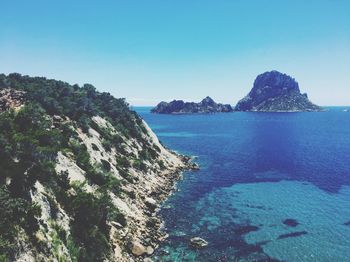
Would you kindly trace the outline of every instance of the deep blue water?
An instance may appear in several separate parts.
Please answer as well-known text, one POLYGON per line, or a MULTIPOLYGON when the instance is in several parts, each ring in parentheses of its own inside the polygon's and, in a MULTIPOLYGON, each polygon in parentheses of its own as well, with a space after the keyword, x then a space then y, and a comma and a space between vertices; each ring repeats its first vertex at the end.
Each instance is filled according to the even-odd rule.
POLYGON ((197 172, 188 172, 184 174, 184 179, 178 183, 178 191, 167 200, 161 212, 165 222, 165 230, 171 235, 153 258, 160 261, 260 261, 276 260, 285 261, 350 261, 350 112, 345 112, 339 107, 329 108, 328 112, 312 113, 246 113, 242 112, 201 115, 161 115, 149 113, 149 108, 135 108, 146 121, 166 146, 176 151, 197 157, 196 161, 200 164, 201 170, 197 172), (201 236, 209 242, 208 247, 200 250, 191 249, 188 245, 189 239, 195 236, 201 236))

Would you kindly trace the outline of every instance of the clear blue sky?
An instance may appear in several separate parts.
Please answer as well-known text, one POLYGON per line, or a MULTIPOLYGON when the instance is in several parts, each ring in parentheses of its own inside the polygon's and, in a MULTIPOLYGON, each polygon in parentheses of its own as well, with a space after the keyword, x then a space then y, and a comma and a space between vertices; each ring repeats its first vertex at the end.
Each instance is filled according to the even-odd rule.
POLYGON ((182 99, 197 101, 208 95, 221 102, 234 104, 249 91, 256 76, 260 73, 274 69, 287 73, 296 78, 303 92, 307 92, 313 102, 323 105, 350 105, 350 1, 346 0, 226 0, 162 0, 84 1, 13 0, 1 2, 0 31, 0 72, 7 73, 14 72, 63 80, 75 84, 91 83, 101 91, 107 91, 118 97, 124 97, 133 105, 152 105, 161 100, 182 99))

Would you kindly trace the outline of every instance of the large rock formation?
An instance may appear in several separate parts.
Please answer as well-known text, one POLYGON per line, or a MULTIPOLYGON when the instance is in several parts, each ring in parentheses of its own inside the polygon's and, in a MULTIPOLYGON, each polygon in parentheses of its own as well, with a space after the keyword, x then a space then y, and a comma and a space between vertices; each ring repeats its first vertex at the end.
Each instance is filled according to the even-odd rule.
POLYGON ((313 111, 321 111, 322 108, 312 103, 308 98, 307 94, 301 94, 300 91, 299 86, 295 79, 285 74, 275 71, 271 71, 259 75, 254 82, 253 87, 249 94, 238 102, 235 108, 236 111, 256 111, 279 112, 290 112, 313 111))
POLYGON ((228 112, 232 112, 233 108, 228 104, 223 104, 217 103, 211 98, 208 96, 198 103, 192 102, 185 102, 181 100, 174 100, 170 102, 160 102, 156 107, 151 110, 152 113, 167 114, 177 114, 200 113, 205 113, 228 112))

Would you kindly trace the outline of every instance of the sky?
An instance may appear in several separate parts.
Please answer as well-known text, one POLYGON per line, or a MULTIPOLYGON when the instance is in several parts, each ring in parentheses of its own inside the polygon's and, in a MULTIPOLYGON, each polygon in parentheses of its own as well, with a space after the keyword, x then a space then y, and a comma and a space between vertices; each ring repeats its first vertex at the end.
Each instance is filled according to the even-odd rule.
POLYGON ((307 93, 313 102, 322 105, 350 105, 350 0, 344 0, 171 0, 116 0, 112 1, 66 0, 55 1, 51 0, 3 0, 1 4, 0 29, 0 72, 7 74, 13 72, 34 76, 43 76, 77 84, 91 83, 100 91, 109 92, 117 97, 124 97, 132 105, 154 105, 163 100, 183 99, 189 101, 199 101, 207 95, 219 102, 234 104, 249 92, 257 75, 270 70, 277 70, 290 75, 298 81, 301 91, 307 93))

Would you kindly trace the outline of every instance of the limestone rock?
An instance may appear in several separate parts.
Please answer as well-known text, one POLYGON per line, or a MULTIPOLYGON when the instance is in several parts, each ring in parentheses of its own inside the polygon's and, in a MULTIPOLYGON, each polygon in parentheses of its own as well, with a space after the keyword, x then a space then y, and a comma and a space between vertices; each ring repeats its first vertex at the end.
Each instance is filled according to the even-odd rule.
POLYGON ((157 202, 153 199, 149 197, 147 197, 146 199, 145 197, 145 202, 146 206, 152 210, 155 210, 157 207, 157 202))
POLYGON ((136 256, 140 256, 146 253, 147 251, 145 247, 140 243, 138 241, 134 241, 132 244, 132 250, 131 250, 134 255, 136 256))
POLYGON ((147 246, 146 251, 147 255, 152 255, 154 252, 154 248, 150 246, 147 246))

